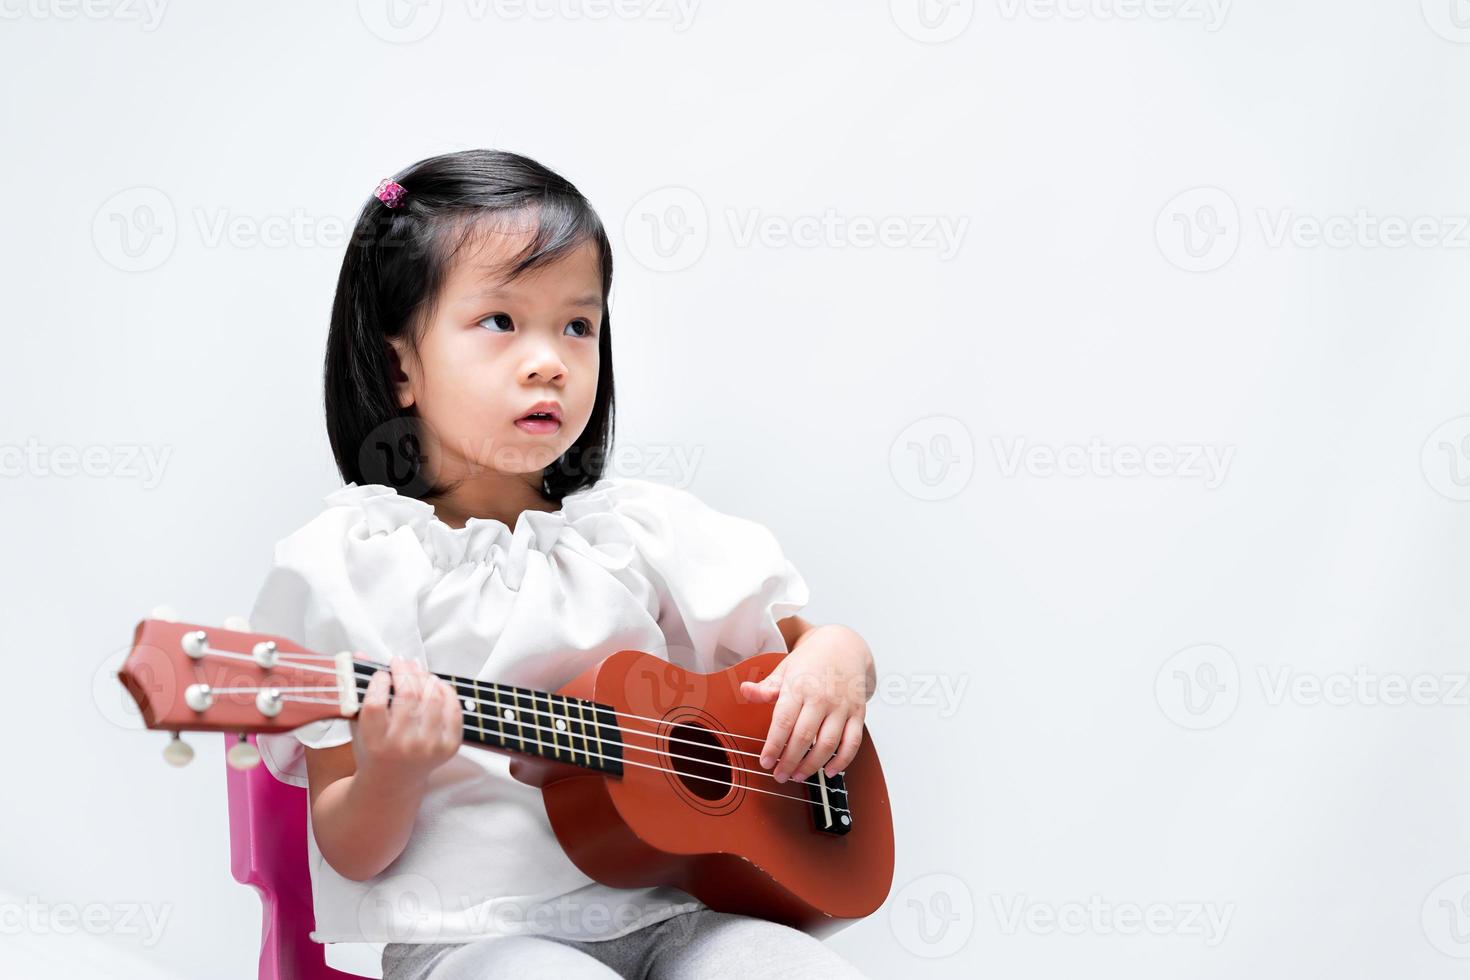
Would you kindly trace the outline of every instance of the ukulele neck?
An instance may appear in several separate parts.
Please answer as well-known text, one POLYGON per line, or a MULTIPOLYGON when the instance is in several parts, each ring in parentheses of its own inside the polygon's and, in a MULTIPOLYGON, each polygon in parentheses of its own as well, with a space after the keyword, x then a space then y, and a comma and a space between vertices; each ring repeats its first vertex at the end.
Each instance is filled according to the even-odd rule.
MULTIPOLYGON (((464 710, 464 742, 470 744, 548 759, 611 775, 623 774, 623 743, 614 710, 607 704, 525 688, 449 675, 432 674, 452 685, 464 710)), ((366 690, 368 680, 380 667, 357 662, 353 667, 359 700, 366 690)))

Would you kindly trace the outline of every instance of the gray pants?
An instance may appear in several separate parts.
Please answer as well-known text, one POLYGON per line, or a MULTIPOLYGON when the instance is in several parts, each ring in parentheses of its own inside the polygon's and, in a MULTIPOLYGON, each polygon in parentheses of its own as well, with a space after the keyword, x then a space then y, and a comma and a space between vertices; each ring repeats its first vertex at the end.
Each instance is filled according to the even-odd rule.
POLYGON ((596 978, 600 980, 676 980, 732 978, 862 980, 863 975, 822 942, 799 930, 757 918, 701 909, 682 913, 614 939, 594 942, 566 940, 545 936, 509 936, 462 943, 387 944, 382 952, 383 980, 525 980, 532 977, 596 978))

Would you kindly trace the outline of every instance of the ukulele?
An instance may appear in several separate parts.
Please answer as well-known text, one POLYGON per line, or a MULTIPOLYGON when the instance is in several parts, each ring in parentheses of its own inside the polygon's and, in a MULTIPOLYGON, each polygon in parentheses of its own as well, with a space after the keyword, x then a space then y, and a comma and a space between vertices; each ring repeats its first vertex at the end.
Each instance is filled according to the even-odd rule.
MULTIPOLYGON (((463 707, 464 744, 509 753, 511 776, 541 789, 550 824, 569 859, 590 878, 616 888, 670 885, 693 895, 712 909, 773 920, 821 936, 873 912, 884 902, 892 883, 895 843, 885 781, 866 727, 858 754, 843 772, 828 778, 820 768, 802 783, 780 783, 758 763, 775 705, 751 703, 739 695, 741 681, 760 681, 787 654, 764 652, 717 673, 696 674, 647 653, 630 649, 611 654, 553 693, 436 673, 453 687, 463 707)), ((330 655, 311 652, 281 637, 154 619, 141 620, 118 676, 139 707, 147 728, 173 732, 165 758, 182 765, 193 753, 178 737, 182 731, 239 732, 239 741, 229 752, 230 765, 244 768, 260 761, 246 733, 283 733, 317 720, 355 717, 371 676, 388 666, 349 651, 330 655)))

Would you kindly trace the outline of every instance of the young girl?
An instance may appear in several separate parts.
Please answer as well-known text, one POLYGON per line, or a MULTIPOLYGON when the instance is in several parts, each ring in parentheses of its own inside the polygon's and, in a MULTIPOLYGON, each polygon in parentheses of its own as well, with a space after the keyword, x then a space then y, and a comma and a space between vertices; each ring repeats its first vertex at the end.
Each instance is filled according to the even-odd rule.
POLYGON ((507 754, 462 745, 463 707, 438 672, 552 691, 614 651, 638 648, 700 673, 720 670, 758 652, 790 650, 777 672, 740 693, 775 707, 761 762, 779 781, 841 771, 856 754, 874 670, 868 645, 845 626, 814 626, 794 614, 808 601, 808 587, 765 526, 713 510, 687 492, 649 480, 603 477, 603 462, 612 444, 614 395, 609 310, 613 255, 600 219, 574 186, 536 162, 508 152, 473 150, 425 159, 380 186, 359 219, 338 278, 325 364, 326 428, 345 487, 326 496, 324 511, 278 544, 251 625, 321 651, 356 650, 392 667, 374 675, 357 718, 316 723, 257 740, 273 774, 309 789, 310 866, 318 942, 382 942, 386 980, 507 977, 854 977, 860 974, 822 943, 800 931, 757 918, 716 912, 674 887, 617 889, 592 881, 565 856, 552 831, 538 789, 511 779, 507 754))

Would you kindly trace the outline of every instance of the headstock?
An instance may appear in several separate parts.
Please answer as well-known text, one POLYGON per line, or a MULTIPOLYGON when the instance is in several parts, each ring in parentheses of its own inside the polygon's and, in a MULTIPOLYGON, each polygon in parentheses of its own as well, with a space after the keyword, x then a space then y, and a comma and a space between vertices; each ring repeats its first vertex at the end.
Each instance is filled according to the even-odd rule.
POLYGON ((187 764, 193 753, 178 737, 182 731, 239 732, 239 742, 229 750, 229 763, 241 769, 257 764, 260 756, 245 739, 246 733, 284 733, 316 720, 355 716, 359 700, 353 653, 323 655, 303 648, 281 637, 158 619, 144 619, 135 628, 132 647, 117 675, 137 704, 147 728, 174 732, 164 757, 174 765, 187 764))

